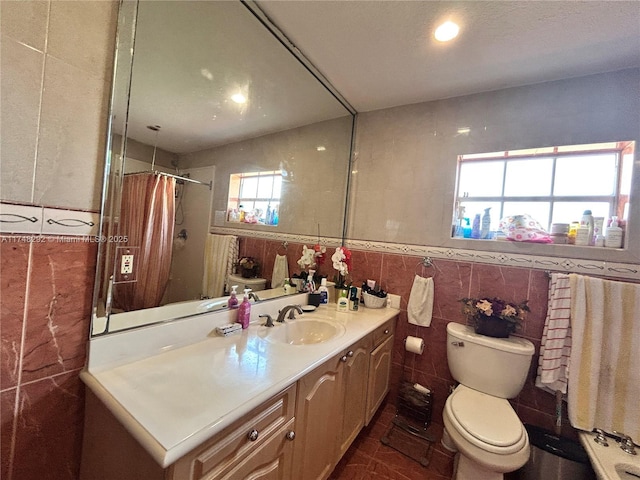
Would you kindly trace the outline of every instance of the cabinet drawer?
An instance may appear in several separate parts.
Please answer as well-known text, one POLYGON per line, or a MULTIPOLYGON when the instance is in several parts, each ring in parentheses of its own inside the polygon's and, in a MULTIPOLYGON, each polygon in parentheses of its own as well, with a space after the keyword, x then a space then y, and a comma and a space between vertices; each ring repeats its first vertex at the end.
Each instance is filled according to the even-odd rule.
POLYGON ((395 327, 395 322, 397 317, 395 317, 388 321, 376 329, 373 333, 373 347, 375 348, 383 342, 389 337, 393 336, 395 327))
POLYGON ((217 478, 224 475, 239 462, 243 460, 257 450, 294 417, 296 394, 296 385, 294 384, 248 414, 242 419, 229 426, 210 440, 191 452, 174 464, 171 479, 187 479, 198 480, 206 478, 217 478))

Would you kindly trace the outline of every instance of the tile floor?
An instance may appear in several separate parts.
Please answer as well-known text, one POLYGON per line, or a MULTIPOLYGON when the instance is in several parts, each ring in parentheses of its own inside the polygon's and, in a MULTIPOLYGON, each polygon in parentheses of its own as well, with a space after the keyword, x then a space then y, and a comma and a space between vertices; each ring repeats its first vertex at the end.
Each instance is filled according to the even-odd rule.
POLYGON ((453 455, 445 450, 440 444, 442 426, 437 424, 431 425, 428 432, 436 437, 437 441, 427 456, 429 464, 425 467, 394 449, 381 443, 380 439, 387 433, 395 414, 395 405, 387 399, 371 422, 369 426, 364 428, 336 467, 328 480, 450 480, 453 469, 453 455))

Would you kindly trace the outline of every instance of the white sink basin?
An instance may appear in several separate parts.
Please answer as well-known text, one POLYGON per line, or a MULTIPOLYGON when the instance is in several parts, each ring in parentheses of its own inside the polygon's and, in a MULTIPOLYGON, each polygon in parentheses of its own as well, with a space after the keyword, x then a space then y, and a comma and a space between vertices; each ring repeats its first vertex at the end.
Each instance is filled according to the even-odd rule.
POLYGON ((282 324, 277 324, 273 327, 261 327, 260 336, 270 342, 294 345, 305 345, 322 343, 345 334, 345 328, 341 325, 327 321, 315 319, 296 319, 286 321, 282 324))
POLYGON ((596 474, 599 480, 640 480, 640 455, 631 455, 626 453, 620 448, 620 444, 612 438, 608 438, 608 448, 593 442, 594 434, 589 432, 579 432, 580 440, 590 458, 591 463, 596 474))

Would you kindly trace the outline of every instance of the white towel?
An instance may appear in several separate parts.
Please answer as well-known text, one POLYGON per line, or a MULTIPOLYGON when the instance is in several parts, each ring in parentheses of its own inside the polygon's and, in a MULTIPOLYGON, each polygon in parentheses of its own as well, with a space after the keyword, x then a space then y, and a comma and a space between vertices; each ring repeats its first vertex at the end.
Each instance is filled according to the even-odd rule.
POLYGON ((203 295, 209 298, 216 298, 225 295, 225 287, 228 277, 233 271, 234 264, 237 260, 238 254, 238 240, 236 236, 228 235, 224 235, 208 234, 206 239, 205 248, 205 259, 202 287, 203 295))
POLYGON ((286 256, 276 254, 273 270, 271 282, 271 288, 279 288, 284 286, 285 279, 290 277, 289 276, 287 258, 286 256))
POLYGON ((573 334, 573 342, 568 385, 568 407, 569 419, 574 427, 589 431, 596 427, 610 432, 614 430, 630 435, 634 440, 640 439, 640 410, 639 406, 640 392, 640 284, 611 281, 571 274, 571 326, 573 334))
POLYGON ((430 326, 432 318, 433 305, 434 287, 433 278, 424 278, 416 275, 412 286, 407 309, 409 323, 421 326, 430 326))
POLYGON ((571 329, 570 325, 571 307, 571 295, 569 275, 555 273, 550 276, 547 312, 542 336, 536 381, 536 386, 550 391, 559 391, 566 395, 567 391, 568 365, 571 352, 571 329))

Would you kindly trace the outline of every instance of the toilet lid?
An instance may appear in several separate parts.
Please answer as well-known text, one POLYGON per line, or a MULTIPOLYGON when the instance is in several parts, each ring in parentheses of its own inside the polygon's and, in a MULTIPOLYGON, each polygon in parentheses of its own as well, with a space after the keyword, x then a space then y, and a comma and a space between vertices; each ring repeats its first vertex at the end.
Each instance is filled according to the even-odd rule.
POLYGON ((458 424, 471 436, 484 443, 501 448, 511 447, 522 442, 524 434, 524 427, 507 400, 495 397, 467 388, 459 386, 451 396, 450 410, 458 424))

